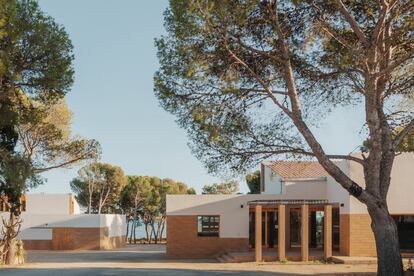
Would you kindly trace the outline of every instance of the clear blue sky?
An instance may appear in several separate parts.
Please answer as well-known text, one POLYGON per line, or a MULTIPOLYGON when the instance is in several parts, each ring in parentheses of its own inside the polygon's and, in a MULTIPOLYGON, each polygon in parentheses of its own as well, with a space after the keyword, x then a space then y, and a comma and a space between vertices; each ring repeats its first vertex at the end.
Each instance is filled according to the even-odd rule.
MULTIPOLYGON (((174 118, 160 107, 153 93, 153 75, 158 65, 153 39, 164 33, 162 14, 169 2, 162 0, 149 1, 127 0, 39 0, 40 8, 65 27, 74 45, 75 61, 75 83, 72 90, 66 97, 70 109, 74 112, 73 133, 96 139, 101 143, 103 150, 102 161, 122 167, 127 175, 152 175, 162 177, 168 177, 185 182, 199 191, 204 184, 220 181, 220 179, 208 175, 202 164, 192 156, 187 144, 186 133, 175 124, 174 118)), ((332 153, 348 153, 360 144, 361 136, 358 132, 361 127, 361 110, 349 108, 333 113, 315 133, 321 140, 324 147, 332 153)), ((76 174, 78 168, 68 170, 62 169, 45 174, 48 183, 31 192, 70 192, 69 182, 76 174)), ((241 191, 248 191, 243 182, 241 191)))

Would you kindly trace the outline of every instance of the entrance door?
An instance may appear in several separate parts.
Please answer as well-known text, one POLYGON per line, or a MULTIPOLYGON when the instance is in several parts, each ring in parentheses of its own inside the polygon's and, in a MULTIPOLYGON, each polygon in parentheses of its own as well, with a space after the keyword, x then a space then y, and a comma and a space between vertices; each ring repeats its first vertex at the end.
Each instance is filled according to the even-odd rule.
POLYGON ((267 215, 268 220, 267 223, 267 244, 269 248, 274 248, 278 243, 278 215, 277 211, 271 210, 273 211, 269 211, 267 215))
POLYGON ((324 234, 324 212, 320 211, 311 211, 310 214, 310 224, 309 222, 310 228, 310 248, 323 248, 323 244, 324 240, 323 236, 324 234))
MULTIPOLYGON (((262 245, 266 247, 272 248, 276 246, 278 241, 278 231, 277 210, 273 209, 269 209, 271 210, 266 210, 262 212, 262 245)), ((255 248, 255 212, 250 210, 249 215, 249 242, 250 248, 255 248)))
POLYGON ((290 211, 290 247, 300 247, 301 245, 301 213, 300 209, 295 209, 291 208, 290 211))

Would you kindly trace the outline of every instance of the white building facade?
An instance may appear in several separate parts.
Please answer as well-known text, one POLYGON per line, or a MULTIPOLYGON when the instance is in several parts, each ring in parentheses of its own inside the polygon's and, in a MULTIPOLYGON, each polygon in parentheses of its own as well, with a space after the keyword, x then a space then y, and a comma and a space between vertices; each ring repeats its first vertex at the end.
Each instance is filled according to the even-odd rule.
MULTIPOLYGON (((199 258, 212 257, 224 252, 258 250, 278 250, 284 259, 288 251, 300 250, 303 260, 309 259, 309 252, 321 251, 322 256, 331 256, 335 254, 350 256, 376 256, 375 241, 370 225, 370 218, 364 205, 354 198, 323 170, 317 162, 307 161, 276 161, 261 163, 261 194, 233 195, 167 195, 167 254, 171 257, 199 258)), ((403 251, 414 252, 414 205, 411 200, 414 193, 414 154, 403 154, 396 157, 391 177, 391 185, 388 197, 388 205, 399 229, 401 247, 403 251)), ((363 186, 364 180, 362 168, 359 164, 345 159, 335 163, 354 181, 363 186)))
MULTIPOLYGON (((78 204, 72 194, 53 194, 40 193, 36 194, 26 194, 22 200, 23 209, 21 214, 22 224, 21 231, 17 239, 23 240, 25 249, 32 250, 77 250, 82 249, 87 250, 110 249, 120 247, 125 243, 126 231, 126 219, 124 215, 101 214, 80 214, 80 209, 78 204)), ((0 203, 0 215, 6 219, 8 218, 8 213, 5 204, 0 203)))

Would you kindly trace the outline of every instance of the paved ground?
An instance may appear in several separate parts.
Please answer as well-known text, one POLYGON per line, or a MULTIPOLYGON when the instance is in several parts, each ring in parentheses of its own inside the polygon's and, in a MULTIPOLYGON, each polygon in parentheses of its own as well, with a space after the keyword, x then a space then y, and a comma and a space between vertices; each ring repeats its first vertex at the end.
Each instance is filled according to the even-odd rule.
POLYGON ((28 251, 28 262, 24 267, 0 268, 0 275, 21 276, 52 276, 83 275, 87 276, 98 275, 147 275, 151 276, 160 275, 177 276, 232 275, 251 276, 256 275, 260 276, 295 275, 375 275, 375 265, 346 265, 316 264, 312 263, 304 264, 291 262, 286 264, 272 263, 252 263, 228 264, 218 263, 213 260, 170 260, 165 257, 165 248, 161 246, 138 245, 112 251, 28 251))

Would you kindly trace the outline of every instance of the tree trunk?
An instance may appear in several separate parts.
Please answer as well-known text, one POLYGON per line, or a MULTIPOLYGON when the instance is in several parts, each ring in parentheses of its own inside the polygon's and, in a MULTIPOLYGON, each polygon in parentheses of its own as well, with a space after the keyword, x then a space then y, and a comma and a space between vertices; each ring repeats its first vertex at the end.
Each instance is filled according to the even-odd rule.
POLYGON ((133 223, 134 227, 133 230, 134 244, 136 244, 136 228, 137 222, 135 217, 133 223))
POLYGON ((148 222, 144 222, 145 225, 146 237, 147 242, 150 243, 150 239, 148 231, 148 222))
POLYGON ((11 209, 10 214, 9 221, 2 227, 6 228, 4 230, 5 237, 3 247, 3 259, 4 257, 3 263, 8 265, 12 265, 17 263, 16 250, 16 237, 17 235, 20 231, 21 221, 14 215, 14 211, 12 210, 11 209))
POLYGON ((157 244, 158 242, 158 224, 156 229, 155 227, 155 222, 152 222, 151 227, 152 227, 152 231, 154 235, 154 243, 157 244))
POLYGON ((128 219, 127 220, 127 227, 126 231, 127 229, 126 234, 126 241, 128 241, 128 236, 130 229, 130 221, 132 220, 128 219))
POLYGON ((163 236, 165 225, 165 217, 162 221, 162 224, 160 233, 160 237, 159 238, 160 242, 162 242, 163 236))
POLYGON ((389 213, 386 207, 372 207, 368 209, 372 221, 371 226, 373 231, 376 243, 376 247, 378 259, 377 275, 382 276, 387 276, 391 275, 396 276, 403 276, 403 268, 400 250, 397 227, 395 222, 389 213))
POLYGON ((13 238, 8 242, 9 246, 7 254, 5 258, 5 264, 8 265, 13 265, 17 263, 16 252, 16 240, 17 239, 13 238))
POLYGON ((132 222, 131 229, 129 236, 129 243, 132 244, 132 241, 134 229, 134 224, 133 223, 135 222, 132 222))
POLYGON ((151 227, 150 235, 149 240, 149 244, 151 244, 154 231, 153 227, 151 227))

